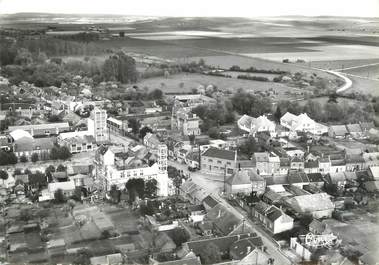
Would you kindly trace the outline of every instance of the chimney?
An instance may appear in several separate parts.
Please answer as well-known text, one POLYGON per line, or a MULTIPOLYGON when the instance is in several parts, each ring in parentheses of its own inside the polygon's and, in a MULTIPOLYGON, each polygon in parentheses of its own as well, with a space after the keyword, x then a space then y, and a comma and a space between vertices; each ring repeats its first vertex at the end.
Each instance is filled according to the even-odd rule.
POLYGON ((240 240, 240 234, 238 234, 237 237, 238 239, 236 240, 240 240))

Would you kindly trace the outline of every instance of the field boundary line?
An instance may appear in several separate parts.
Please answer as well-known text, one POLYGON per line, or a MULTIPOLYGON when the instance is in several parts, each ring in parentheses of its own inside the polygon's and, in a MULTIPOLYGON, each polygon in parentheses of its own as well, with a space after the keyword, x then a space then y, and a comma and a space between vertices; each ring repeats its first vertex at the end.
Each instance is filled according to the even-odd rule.
POLYGON ((370 63, 372 64, 368 64, 356 66, 344 68, 339 69, 335 69, 332 71, 341 71, 353 69, 363 68, 365 67, 379 65, 379 63, 370 63))

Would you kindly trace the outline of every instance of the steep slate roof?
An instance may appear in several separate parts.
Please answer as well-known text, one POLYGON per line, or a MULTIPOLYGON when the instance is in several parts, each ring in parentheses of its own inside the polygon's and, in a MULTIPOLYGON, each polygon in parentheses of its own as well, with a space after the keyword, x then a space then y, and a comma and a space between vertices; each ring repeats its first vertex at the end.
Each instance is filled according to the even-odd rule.
POLYGON ((299 171, 290 171, 288 175, 288 181, 290 184, 297 183, 306 183, 310 182, 306 173, 299 171))
POLYGON ((350 124, 346 125, 347 128, 350 133, 360 133, 362 132, 361 128, 359 124, 350 124))
POLYGON ((209 207, 213 208, 219 204, 219 203, 213 196, 209 195, 207 196, 203 199, 203 203, 208 205, 209 207))
POLYGON ((234 160, 235 158, 235 152, 233 151, 219 149, 211 147, 203 153, 202 156, 205 157, 217 158, 227 160, 234 160))
POLYGON ((323 182, 324 180, 321 173, 311 173, 307 174, 307 175, 310 182, 323 182))
POLYGON ((251 184, 252 180, 263 180, 263 178, 259 176, 252 170, 242 170, 238 171, 227 179, 226 182, 231 185, 238 185, 251 184))
POLYGON ((237 228, 237 227, 241 222, 242 221, 238 218, 231 212, 226 208, 220 204, 219 204, 207 212, 206 217, 206 219, 214 222, 215 227, 219 229, 224 235, 227 235, 237 228))
POLYGON ((364 122, 360 123, 361 130, 363 131, 367 131, 375 127, 374 123, 372 122, 364 122))
POLYGON ((346 126, 344 125, 333 125, 335 126, 330 126, 330 128, 334 133, 337 136, 344 136, 349 133, 346 126))

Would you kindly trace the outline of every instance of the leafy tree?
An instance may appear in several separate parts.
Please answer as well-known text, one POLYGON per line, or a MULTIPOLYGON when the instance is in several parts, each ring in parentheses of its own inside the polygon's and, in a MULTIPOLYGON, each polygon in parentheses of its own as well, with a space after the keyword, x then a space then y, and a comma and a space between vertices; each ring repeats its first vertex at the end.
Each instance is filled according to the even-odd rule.
POLYGON ((151 128, 146 126, 142 128, 139 133, 140 134, 140 138, 143 139, 145 138, 143 137, 145 137, 147 133, 151 133, 153 132, 151 128))
POLYGON ((308 116, 317 121, 321 121, 323 118, 323 109, 321 105, 318 101, 312 100, 308 100, 306 105, 304 107, 304 112, 308 114, 308 116))
POLYGON ((231 100, 234 110, 235 110, 240 114, 246 114, 255 117, 271 112, 272 104, 271 100, 270 99, 266 97, 256 96, 249 93, 245 92, 241 90, 236 93, 233 96, 231 100))
POLYGON ((24 155, 23 154, 20 158, 20 162, 24 163, 27 162, 28 162, 28 160, 26 156, 24 155))
POLYGON ((144 185, 145 186, 144 195, 147 197, 152 198, 156 197, 157 191, 158 190, 157 185, 158 184, 156 179, 150 179, 146 181, 144 185))
POLYGON ((275 120, 278 122, 280 122, 280 119, 283 115, 281 111, 280 105, 279 107, 278 105, 274 114, 275 120))
POLYGON ((82 201, 82 192, 80 187, 75 187, 74 194, 73 192, 72 198, 73 200, 78 201, 82 201))
POLYGON ((66 167, 64 165, 60 164, 59 164, 56 169, 57 172, 65 172, 66 171, 66 167))
POLYGON ((31 156, 31 161, 34 163, 38 161, 39 159, 39 157, 37 153, 33 153, 31 156))
POLYGON ((121 193, 120 189, 119 191, 116 185, 112 185, 110 190, 109 194, 113 203, 119 203, 120 201, 121 193))
POLYGON ((87 249, 83 249, 78 251, 73 261, 73 264, 76 265, 89 265, 91 264, 90 259, 93 256, 91 252, 87 249))
POLYGON ((52 172, 53 174, 56 170, 54 166, 53 165, 49 165, 45 170, 45 174, 49 181, 50 183, 52 180, 52 172))
POLYGON ((116 80, 122 83, 128 83, 133 82, 133 83, 137 81, 138 73, 136 69, 136 65, 135 61, 132 57, 128 56, 123 52, 119 52, 111 56, 105 61, 103 66, 102 71, 103 78, 107 81, 112 81, 116 80))
POLYGON ((33 60, 31 52, 27 49, 23 48, 20 48, 17 52, 17 54, 14 60, 16 64, 22 65, 26 65, 31 64, 33 60))
POLYGON ((149 98, 152 99, 156 100, 161 99, 163 98, 163 94, 162 90, 158 89, 155 89, 149 93, 149 98))
POLYGON ((7 179, 8 179, 8 173, 4 170, 0 170, 0 179, 4 180, 3 181, 7 179))
POLYGON ((194 145, 196 137, 193 133, 192 135, 187 136, 189 137, 190 144, 193 145, 194 145))
POLYGON ((67 201, 67 199, 62 190, 63 189, 57 189, 54 194, 54 198, 56 203, 63 203, 67 201))
POLYGON ((1 149, 0 154, 0 165, 16 164, 18 160, 17 159, 17 158, 13 152, 9 152, 3 151, 1 149))
POLYGON ((204 247, 200 253, 200 256, 202 264, 212 264, 221 262, 221 254, 220 250, 217 245, 213 244, 215 243, 211 243, 204 247))
POLYGON ((47 185, 47 179, 45 175, 41 172, 39 171, 34 172, 36 173, 28 173, 29 177, 29 182, 31 186, 41 189, 39 188, 43 187, 47 185))
POLYGON ((130 199, 130 201, 134 201, 137 195, 140 197, 138 198, 143 198, 144 196, 144 192, 145 188, 144 186, 145 184, 143 179, 139 178, 135 178, 128 180, 128 181, 125 185, 125 186, 128 191, 130 199))
POLYGON ((183 243, 187 242, 190 238, 190 236, 185 229, 178 227, 174 229, 172 234, 172 238, 177 247, 180 247, 183 243))
POLYGON ((238 151, 250 157, 256 152, 260 152, 260 148, 254 137, 250 136, 242 143, 238 146, 238 151))
POLYGON ((132 118, 128 120, 128 123, 132 130, 133 134, 138 134, 140 126, 140 124, 139 120, 135 119, 136 118, 132 118))
POLYGON ((59 147, 61 146, 54 146, 51 151, 50 154, 50 158, 53 160, 59 160, 59 159, 63 160, 67 160, 67 159, 71 158, 72 155, 69 149, 65 146, 59 147))

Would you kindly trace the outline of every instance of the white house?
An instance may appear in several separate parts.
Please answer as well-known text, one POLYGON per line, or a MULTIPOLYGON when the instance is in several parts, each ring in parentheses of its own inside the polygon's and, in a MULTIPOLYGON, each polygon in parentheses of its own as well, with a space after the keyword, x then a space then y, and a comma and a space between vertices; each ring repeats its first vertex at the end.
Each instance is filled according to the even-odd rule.
POLYGON ((238 128, 244 131, 245 131, 254 136, 256 133, 261 132, 269 132, 271 136, 275 136, 275 127, 276 127, 275 123, 271 121, 264 115, 260 116, 257 118, 252 117, 247 115, 243 115, 237 122, 238 128))
POLYGON ((291 230, 294 225, 293 219, 276 206, 272 205, 271 206, 261 201, 255 205, 252 209, 252 216, 265 226, 271 233, 276 234, 286 231, 291 230))
POLYGON ((291 113, 288 112, 282 116, 280 120, 280 124, 285 127, 289 129, 290 131, 303 132, 308 132, 317 135, 321 135, 328 132, 328 127, 318 123, 313 120, 305 113, 303 113, 299 115, 295 115, 291 113))

